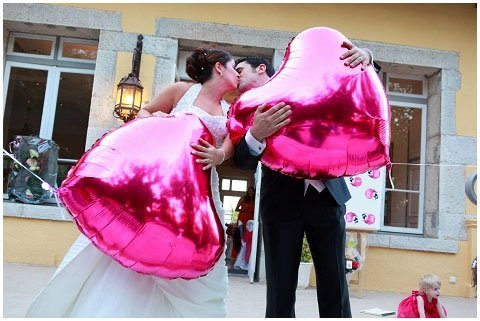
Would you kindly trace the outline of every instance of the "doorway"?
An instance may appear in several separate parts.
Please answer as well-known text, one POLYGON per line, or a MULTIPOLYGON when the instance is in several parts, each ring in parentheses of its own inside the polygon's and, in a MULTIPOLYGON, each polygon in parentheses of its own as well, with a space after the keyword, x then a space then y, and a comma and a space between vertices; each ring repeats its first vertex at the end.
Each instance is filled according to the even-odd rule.
POLYGON ((251 280, 259 278, 253 276, 258 273, 258 264, 259 258, 257 254, 261 243, 259 232, 258 215, 254 218, 253 212, 255 207, 255 203, 260 199, 254 196, 253 203, 248 206, 251 211, 249 218, 239 220, 239 212, 237 207, 241 199, 247 194, 247 190, 252 187, 256 189, 255 173, 254 169, 250 171, 237 169, 231 159, 220 166, 217 166, 220 184, 220 195, 225 213, 225 223, 227 230, 226 264, 228 267, 229 275, 242 275, 249 276, 251 280))

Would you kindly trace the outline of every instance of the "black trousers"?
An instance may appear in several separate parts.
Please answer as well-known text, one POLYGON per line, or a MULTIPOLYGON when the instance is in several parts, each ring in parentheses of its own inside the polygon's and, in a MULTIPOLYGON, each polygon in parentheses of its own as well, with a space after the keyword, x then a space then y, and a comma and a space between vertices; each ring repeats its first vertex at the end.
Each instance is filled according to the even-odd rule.
MULTIPOLYGON (((338 205, 326 188, 320 194, 310 185, 302 203, 298 205, 299 215, 286 221, 281 221, 281 212, 278 220, 271 220, 267 223, 263 222, 263 232, 267 285, 267 298, 266 317, 295 317, 295 310, 296 290, 298 279, 298 272, 304 232, 305 232, 312 253, 316 274, 317 298, 320 317, 351 317, 348 287, 345 272, 345 205, 338 205)), ((275 215, 273 212, 267 215, 275 215)))

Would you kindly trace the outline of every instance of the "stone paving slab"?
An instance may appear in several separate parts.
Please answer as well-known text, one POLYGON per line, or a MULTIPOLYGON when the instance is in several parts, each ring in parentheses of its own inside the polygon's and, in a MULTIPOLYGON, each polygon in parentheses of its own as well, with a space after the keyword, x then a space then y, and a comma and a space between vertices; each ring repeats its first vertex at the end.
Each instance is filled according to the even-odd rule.
MULTIPOLYGON (((55 271, 54 267, 37 266, 20 264, 4 263, 3 268, 3 317, 24 317, 26 310, 37 294, 55 271)), ((229 318, 264 318, 266 284, 254 282, 250 284, 246 276, 236 275, 229 275, 230 287, 229 295, 227 299, 229 318)), ((350 299, 353 318, 373 318, 378 317, 359 312, 366 309, 377 308, 396 311, 399 302, 409 294, 405 293, 385 292, 373 291, 364 291, 364 298, 357 298, 353 292, 350 299)), ((443 296, 442 301, 448 312, 448 317, 467 318, 477 318, 477 299, 443 296)), ((309 288, 297 291, 296 315, 300 318, 318 318, 315 289, 309 288)), ((396 316, 387 316, 393 318, 396 316)))

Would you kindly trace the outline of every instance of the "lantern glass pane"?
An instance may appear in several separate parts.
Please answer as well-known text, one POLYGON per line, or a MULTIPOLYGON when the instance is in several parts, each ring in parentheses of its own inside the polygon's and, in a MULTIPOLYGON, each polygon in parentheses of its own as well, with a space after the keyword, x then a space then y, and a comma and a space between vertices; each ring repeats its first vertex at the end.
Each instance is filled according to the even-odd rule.
POLYGON ((129 85, 125 86, 124 85, 122 97, 122 102, 121 102, 123 106, 128 106, 130 107, 132 105, 134 97, 134 91, 135 87, 133 86, 127 86, 129 85))
POLYGON ((116 101, 115 105, 118 106, 120 104, 122 93, 122 89, 121 87, 117 87, 116 101))
POLYGON ((142 89, 138 88, 137 89, 135 95, 135 101, 134 105, 139 109, 141 105, 142 93, 142 89))

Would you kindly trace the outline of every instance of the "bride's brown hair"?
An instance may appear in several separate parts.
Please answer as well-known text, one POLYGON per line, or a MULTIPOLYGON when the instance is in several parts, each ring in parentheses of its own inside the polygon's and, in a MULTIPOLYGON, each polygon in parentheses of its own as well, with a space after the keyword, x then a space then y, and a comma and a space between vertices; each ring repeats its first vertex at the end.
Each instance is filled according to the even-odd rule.
POLYGON ((194 50, 192 54, 186 59, 186 72, 189 77, 197 82, 202 84, 210 79, 212 75, 212 71, 214 67, 217 62, 221 63, 224 67, 225 65, 234 58, 228 52, 211 48, 199 48, 194 50))

